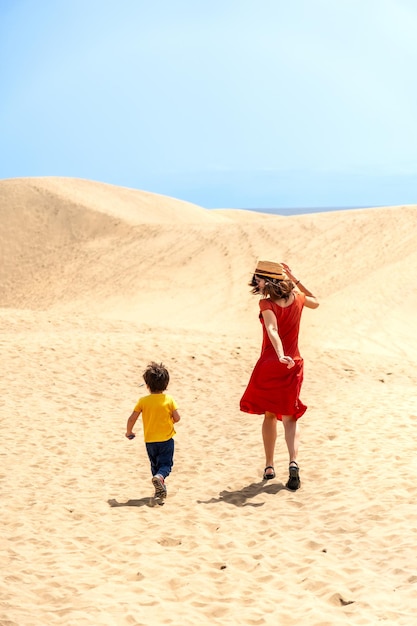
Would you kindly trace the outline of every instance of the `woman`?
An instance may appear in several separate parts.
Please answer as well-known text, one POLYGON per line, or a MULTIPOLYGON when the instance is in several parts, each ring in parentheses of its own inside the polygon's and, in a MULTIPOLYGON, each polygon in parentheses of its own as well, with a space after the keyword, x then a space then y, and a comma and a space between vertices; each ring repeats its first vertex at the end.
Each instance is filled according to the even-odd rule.
POLYGON ((301 314, 304 306, 315 310, 319 305, 317 299, 300 281, 296 279, 287 264, 259 260, 251 284, 253 294, 261 294, 265 297, 259 302, 261 312, 259 317, 263 328, 263 343, 260 357, 254 368, 246 390, 240 402, 240 408, 243 412, 255 414, 264 414, 262 433, 266 460, 263 478, 267 480, 275 478, 274 455, 277 432, 277 420, 282 421, 289 455, 289 479, 285 486, 292 491, 296 491, 300 486, 299 467, 297 461, 299 438, 298 420, 308 408, 298 399, 303 379, 303 361, 298 350, 298 339, 301 314))

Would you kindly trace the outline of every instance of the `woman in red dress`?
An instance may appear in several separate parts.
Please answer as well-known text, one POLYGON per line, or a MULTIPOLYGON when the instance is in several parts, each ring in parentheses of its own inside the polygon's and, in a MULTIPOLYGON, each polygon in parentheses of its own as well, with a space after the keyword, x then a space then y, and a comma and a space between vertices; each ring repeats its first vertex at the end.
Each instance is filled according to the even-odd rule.
POLYGON ((263 478, 267 480, 275 478, 274 455, 277 432, 277 421, 282 421, 289 455, 289 479, 285 486, 292 491, 296 491, 300 486, 299 469, 297 459, 299 440, 298 420, 308 408, 301 402, 299 396, 303 378, 303 360, 299 352, 298 341, 301 314, 304 306, 313 309, 319 306, 317 299, 292 273, 287 264, 259 260, 251 284, 253 293, 265 296, 260 301, 260 319, 263 329, 263 340, 260 358, 255 365, 246 390, 240 401, 240 407, 243 412, 258 414, 264 414, 262 433, 266 460, 263 478))

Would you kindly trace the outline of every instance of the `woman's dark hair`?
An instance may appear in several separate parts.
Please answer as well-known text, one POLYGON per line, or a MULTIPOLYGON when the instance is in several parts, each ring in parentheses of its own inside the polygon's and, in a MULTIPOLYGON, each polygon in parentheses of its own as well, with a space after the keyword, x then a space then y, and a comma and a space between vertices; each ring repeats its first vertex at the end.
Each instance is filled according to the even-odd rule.
POLYGON ((282 280, 261 275, 262 274, 254 274, 249 284, 252 287, 251 294, 261 294, 256 278, 260 278, 265 280, 265 286, 262 293, 265 297, 270 297, 273 299, 281 299, 288 300, 292 291, 295 287, 294 283, 290 279, 282 280))
POLYGON ((157 392, 163 392, 167 388, 170 379, 168 371, 162 363, 158 364, 155 362, 150 362, 143 374, 143 378, 150 391, 154 393, 157 392))

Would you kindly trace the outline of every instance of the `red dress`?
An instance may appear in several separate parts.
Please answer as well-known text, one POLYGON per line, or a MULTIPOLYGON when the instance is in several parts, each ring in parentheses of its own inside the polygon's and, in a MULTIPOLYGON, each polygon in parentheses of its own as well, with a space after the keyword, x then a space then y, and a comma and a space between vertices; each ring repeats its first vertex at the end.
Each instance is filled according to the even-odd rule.
POLYGON ((263 341, 260 357, 255 366, 246 389, 240 401, 240 409, 244 412, 254 414, 263 414, 267 411, 275 414, 278 420, 282 420, 282 415, 293 415, 296 420, 305 413, 307 407, 298 399, 303 379, 303 360, 300 355, 298 345, 299 326, 305 299, 304 294, 296 294, 293 303, 287 307, 281 307, 269 299, 261 299, 259 303, 261 310, 260 319, 263 329, 263 341), (280 363, 278 357, 266 331, 262 313, 266 309, 272 310, 277 319, 279 334, 282 342, 285 355, 292 357, 295 362, 295 366, 288 369, 286 364, 280 363))

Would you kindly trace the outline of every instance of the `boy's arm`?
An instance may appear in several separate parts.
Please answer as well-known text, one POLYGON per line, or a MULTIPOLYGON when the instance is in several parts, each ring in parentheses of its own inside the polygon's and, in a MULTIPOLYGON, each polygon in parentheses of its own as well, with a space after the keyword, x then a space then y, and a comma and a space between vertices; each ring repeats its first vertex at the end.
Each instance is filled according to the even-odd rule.
POLYGON ((126 433, 125 435, 128 439, 133 434, 132 429, 134 426, 141 412, 137 411, 133 411, 129 418, 128 419, 126 429, 126 433))
POLYGON ((175 423, 179 422, 181 418, 179 413, 178 410, 175 409, 172 414, 172 418, 174 423, 175 423))

